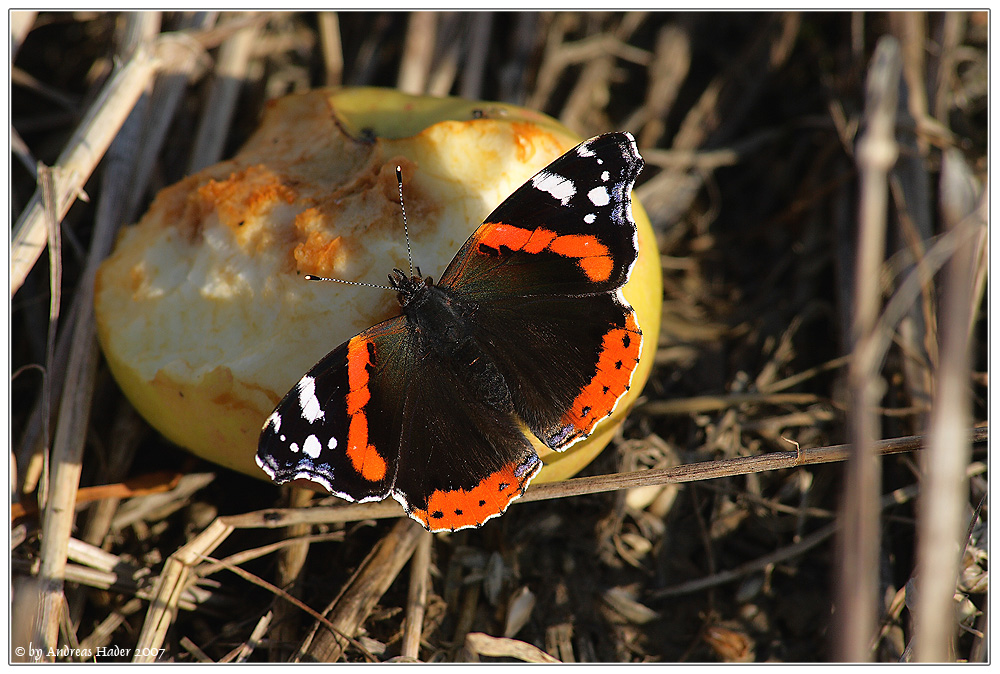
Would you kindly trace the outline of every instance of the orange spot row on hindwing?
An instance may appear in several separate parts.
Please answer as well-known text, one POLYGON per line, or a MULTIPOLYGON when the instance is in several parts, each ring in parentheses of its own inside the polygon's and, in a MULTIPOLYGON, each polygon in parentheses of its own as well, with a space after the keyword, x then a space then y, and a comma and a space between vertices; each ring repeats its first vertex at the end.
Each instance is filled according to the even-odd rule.
POLYGON ((348 344, 347 363, 349 392, 346 397, 347 414, 350 418, 346 453, 354 468, 365 479, 372 482, 378 482, 384 478, 387 470, 387 463, 374 446, 369 443, 367 414, 365 408, 370 399, 368 367, 372 364, 373 343, 359 336, 352 339, 348 344))
POLYGON ((500 223, 487 223, 482 226, 482 232, 478 240, 479 245, 498 250, 503 247, 513 251, 522 251, 534 254, 546 251, 565 257, 577 259, 577 263, 589 280, 596 282, 606 281, 610 278, 614 265, 609 249, 595 236, 588 234, 570 234, 558 235, 554 232, 543 228, 527 229, 500 223))
POLYGON ((615 327, 604 335, 594 378, 585 387, 573 402, 571 407, 562 417, 563 424, 574 427, 584 434, 589 434, 598 421, 611 413, 620 397, 627 391, 631 376, 638 363, 641 347, 641 333, 636 322, 634 311, 630 311, 624 327, 615 327))
POLYGON ((414 509, 411 514, 421 520, 432 530, 450 530, 482 524, 489 517, 503 512, 511 501, 522 493, 522 486, 533 473, 519 477, 514 473, 520 464, 510 463, 493 473, 469 490, 459 488, 451 491, 435 490, 429 497, 426 510, 414 509))

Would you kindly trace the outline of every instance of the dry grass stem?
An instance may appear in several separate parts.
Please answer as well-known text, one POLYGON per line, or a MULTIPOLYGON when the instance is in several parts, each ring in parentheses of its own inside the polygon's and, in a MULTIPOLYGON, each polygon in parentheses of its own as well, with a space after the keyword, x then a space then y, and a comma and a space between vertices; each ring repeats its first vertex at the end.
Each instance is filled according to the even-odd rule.
MULTIPOLYGON (((292 596, 300 598, 302 593, 302 575, 312 540, 322 540, 328 536, 307 536, 311 529, 309 524, 296 524, 287 528, 287 539, 294 542, 287 546, 282 546, 279 556, 276 577, 276 583, 292 596)), ((272 660, 283 660, 284 650, 281 644, 294 643, 300 623, 298 612, 293 612, 290 605, 280 601, 273 606, 275 625, 269 648, 272 660)), ((286 489, 289 497, 289 506, 294 508, 303 507, 309 504, 313 495, 310 491, 293 486, 286 489)), ((230 564, 237 564, 241 561, 229 559, 230 564)), ((332 536, 344 537, 338 532, 332 536)))
POLYGON ((217 519, 204 531, 174 553, 166 562, 152 589, 153 598, 137 642, 136 655, 132 662, 153 662, 166 633, 176 616, 178 602, 187 585, 195 564, 208 555, 231 533, 232 527, 217 519))
MULTIPOLYGON (((51 470, 50 483, 44 511, 43 529, 46 533, 41 543, 40 591, 39 604, 41 608, 35 634, 38 643, 46 649, 57 645, 60 618, 64 607, 63 583, 69 535, 74 523, 74 504, 80 480, 83 447, 90 410, 98 359, 92 304, 93 280, 98 265, 109 252, 114 234, 121 223, 113 207, 100 208, 117 195, 112 191, 102 196, 94 236, 88 255, 80 292, 81 307, 71 328, 73 337, 69 358, 63 396, 60 402, 50 460, 51 470)), ((140 43, 134 47, 130 44, 125 45, 126 53, 134 53, 140 61, 130 61, 121 71, 133 66, 138 74, 133 73, 136 82, 148 84, 148 45, 140 43)), ((127 111, 136 100, 130 96, 134 91, 121 84, 123 100, 116 106, 107 101, 112 95, 102 101, 102 109, 112 107, 127 111)), ((110 167, 105 179, 115 176, 115 171, 131 158, 125 153, 109 158, 110 167)), ((73 154, 60 162, 62 169, 80 159, 73 154)), ((70 193, 62 192, 60 198, 65 198, 68 210, 70 193)), ((99 156, 90 155, 94 162, 99 156)))
POLYGON ((419 94, 424 93, 426 89, 434 53, 435 36, 438 22, 437 14, 432 12, 411 12, 402 55, 397 83, 397 88, 404 93, 419 94))
MULTIPOLYGON (((207 98, 194 143, 188 173, 193 173, 222 159, 222 153, 236 105, 239 92, 246 74, 248 62, 258 34, 258 28, 253 23, 238 30, 221 45, 213 83, 207 98)), ((254 17, 251 12, 246 18, 254 17)))
POLYGON ((362 623, 410 558, 419 541, 427 533, 416 522, 403 518, 382 538, 325 613, 334 629, 315 629, 303 645, 303 651, 308 653, 311 658, 321 662, 336 662, 349 644, 348 638, 354 635, 362 623))
POLYGON ((873 282, 878 277, 884 256, 888 194, 887 173, 896 160, 897 147, 894 136, 900 66, 899 45, 893 38, 883 37, 876 48, 867 78, 866 127, 857 149, 861 186, 853 302, 852 341, 852 358, 848 373, 851 403, 850 423, 853 451, 847 465, 840 547, 839 607, 837 656, 844 661, 863 661, 869 658, 868 645, 875 628, 877 580, 870 570, 877 568, 880 535, 879 512, 876 506, 881 478, 881 463, 873 447, 879 436, 879 422, 875 409, 885 389, 872 350, 881 297, 880 289, 873 282))
POLYGON ((13 62, 22 43, 36 20, 37 12, 33 11, 11 11, 9 16, 10 28, 10 54, 11 62, 13 62))
MULTIPOLYGON (((156 165, 156 158, 161 154, 176 112, 188 85, 206 67, 207 55, 202 47, 192 36, 190 32, 181 31, 161 36, 155 43, 156 55, 161 64, 150 98, 147 118, 144 125, 144 138, 137 161, 126 216, 128 221, 134 221, 139 215, 140 204, 145 196, 156 165)), ((200 29, 203 24, 197 24, 192 30, 200 29)))
POLYGON ((482 98, 483 82, 487 60, 490 50, 490 35, 493 25, 493 12, 484 11, 473 14, 470 20, 470 32, 467 45, 468 51, 462 70, 460 81, 460 96, 473 99, 482 98))
POLYGON ((319 33, 324 63, 325 83, 329 86, 336 86, 342 84, 343 74, 343 51, 338 17, 336 12, 320 12, 317 17, 319 25, 319 33))
MULTIPOLYGON (((153 76, 157 65, 149 47, 136 50, 104 87, 98 100, 93 103, 53 167, 58 219, 62 219, 72 204, 82 193, 83 187, 153 76)), ((43 250, 46 242, 45 206, 40 188, 17 220, 11 242, 11 297, 16 293, 43 250)))
MULTIPOLYGON (((944 269, 940 317, 941 347, 927 451, 922 454, 921 467, 925 486, 918 504, 917 549, 919 571, 915 604, 914 658, 920 662, 942 662, 954 658, 954 598, 959 577, 959 564, 966 546, 968 484, 965 469, 970 460, 971 448, 963 428, 968 422, 970 337, 967 327, 973 299, 971 279, 974 275, 976 251, 972 237, 966 237, 964 243, 958 246, 944 269)), ((947 226, 954 232, 978 208, 978 199, 972 190, 962 190, 971 181, 954 178, 954 174, 967 174, 958 151, 945 153, 942 171, 942 190, 957 186, 961 196, 944 198, 949 205, 947 226)), ((985 231, 985 221, 974 228, 985 231)))
POLYGON ((419 660, 419 650, 423 620, 426 612, 428 589, 430 582, 430 572, 431 550, 433 539, 432 534, 426 533, 419 541, 411 562, 410 573, 410 582, 406 608, 406 615, 400 652, 401 656, 419 660))

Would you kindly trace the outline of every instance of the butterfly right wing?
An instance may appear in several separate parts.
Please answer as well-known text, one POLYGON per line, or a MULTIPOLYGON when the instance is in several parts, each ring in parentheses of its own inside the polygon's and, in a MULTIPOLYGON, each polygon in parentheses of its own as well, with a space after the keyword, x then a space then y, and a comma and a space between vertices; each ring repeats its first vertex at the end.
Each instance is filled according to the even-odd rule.
POLYGON ((278 484, 303 479, 318 483, 335 495, 356 502, 380 500, 388 496, 395 481, 398 464, 406 384, 402 379, 414 351, 408 347, 414 336, 405 317, 400 316, 383 322, 363 332, 336 348, 321 360, 288 392, 265 422, 260 435, 256 462, 278 484))
POLYGON ((461 296, 475 298, 475 316, 469 323, 473 336, 500 369, 512 395, 517 414, 543 443, 559 452, 591 434, 597 423, 611 415, 629 388, 641 352, 642 334, 635 314, 621 292, 638 257, 638 231, 632 214, 631 191, 644 163, 632 136, 626 132, 605 134, 581 143, 545 167, 498 206, 462 247, 438 284, 461 296))

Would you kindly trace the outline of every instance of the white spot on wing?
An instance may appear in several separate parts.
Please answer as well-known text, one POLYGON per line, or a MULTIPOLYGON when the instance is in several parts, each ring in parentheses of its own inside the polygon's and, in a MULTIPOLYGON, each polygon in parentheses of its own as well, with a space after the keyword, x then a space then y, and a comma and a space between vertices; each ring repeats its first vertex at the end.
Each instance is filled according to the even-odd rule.
POLYGON ((321 444, 315 435, 309 435, 303 444, 302 452, 314 459, 317 458, 322 450, 322 446, 321 444))
POLYGON ((607 190, 604 186, 599 186, 589 191, 587 196, 594 205, 599 207, 608 205, 610 202, 610 197, 607 190))
POLYGON ((560 201, 563 206, 567 205, 569 201, 576 193, 576 189, 574 183, 570 180, 560 175, 546 171, 542 171, 531 179, 533 187, 549 194, 556 199, 560 201))
POLYGON ((318 420, 324 418, 325 414, 321 408, 319 401, 315 394, 315 380, 311 377, 307 376, 302 378, 297 386, 299 394, 299 404, 302 418, 310 423, 314 423, 318 420))
POLYGON ((338 445, 338 443, 336 437, 331 436, 328 442, 328 448, 331 450, 335 450, 338 445))
POLYGON ((293 442, 289 446, 290 451, 294 453, 296 453, 300 450, 298 444, 293 442))
POLYGON ((596 219, 596 215, 593 213, 589 213, 584 216, 584 222, 588 224, 592 224, 594 223, 596 219))
POLYGON ((607 171, 603 171, 601 175, 601 179, 603 183, 608 181, 610 177, 610 173, 607 171))
POLYGON ((588 142, 582 144, 578 146, 577 151, 578 156, 583 157, 591 157, 595 154, 590 148, 590 143, 588 142))
POLYGON ((281 423, 281 417, 278 411, 276 409, 268 418, 265 424, 265 428, 269 425, 273 428, 273 432, 277 433, 280 429, 281 423))

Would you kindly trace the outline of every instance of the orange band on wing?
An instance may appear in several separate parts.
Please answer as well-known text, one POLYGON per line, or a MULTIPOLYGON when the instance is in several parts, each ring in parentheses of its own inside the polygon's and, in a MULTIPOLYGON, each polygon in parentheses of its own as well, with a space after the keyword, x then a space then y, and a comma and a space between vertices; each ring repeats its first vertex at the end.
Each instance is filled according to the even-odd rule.
POLYGON ((360 337, 355 337, 348 343, 348 385, 349 391, 346 397, 347 413, 350 417, 347 446, 345 451, 354 468, 365 479, 372 482, 377 482, 383 479, 387 471, 386 460, 368 440, 368 420, 365 408, 370 398, 368 365, 372 365, 371 357, 374 350, 374 344, 360 337))
POLYGON ((488 476, 473 488, 466 490, 460 488, 450 491, 435 490, 428 500, 427 510, 413 509, 410 514, 420 520, 432 531, 454 530, 466 527, 479 526, 488 519, 505 511, 509 504, 523 493, 531 479, 541 467, 541 462, 537 462, 519 478, 515 473, 523 464, 511 463, 488 476))
POLYGON ((502 247, 512 251, 521 251, 536 254, 546 250, 560 256, 576 259, 579 266, 590 281, 601 282, 609 279, 614 268, 614 263, 609 249, 595 236, 587 234, 570 234, 558 235, 553 231, 541 227, 533 230, 500 223, 486 223, 479 229, 477 245, 498 250, 502 247))
POLYGON ((630 311, 624 327, 612 329, 604 335, 595 376, 574 400, 571 407, 562 417, 562 424, 575 428, 578 432, 571 436, 588 435, 599 420, 611 414, 617 402, 628 389, 632 374, 638 363, 641 347, 641 332, 637 324, 634 311, 630 311))

